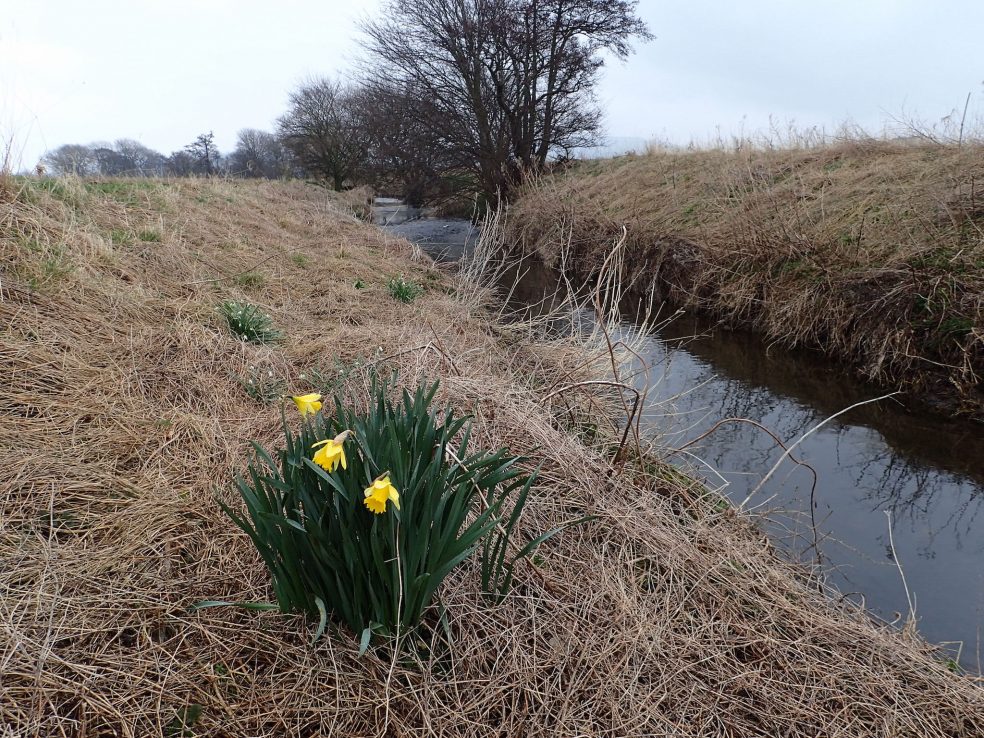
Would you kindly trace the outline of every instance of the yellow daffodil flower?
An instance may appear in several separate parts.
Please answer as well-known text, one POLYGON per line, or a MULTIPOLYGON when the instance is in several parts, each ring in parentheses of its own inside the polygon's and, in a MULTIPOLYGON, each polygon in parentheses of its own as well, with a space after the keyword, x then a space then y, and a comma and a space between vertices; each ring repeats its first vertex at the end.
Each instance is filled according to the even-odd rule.
POLYGON ((350 431, 345 430, 333 439, 327 439, 314 444, 311 449, 321 447, 313 456, 314 462, 329 472, 333 472, 340 464, 343 469, 348 468, 343 445, 350 431))
POLYGON ((302 417, 309 414, 314 414, 322 408, 321 399, 322 395, 318 393, 310 393, 299 396, 292 396, 292 399, 296 405, 302 417))
POLYGON ((396 508, 400 509, 399 493, 391 482, 388 473, 376 478, 370 487, 366 488, 364 504, 372 513, 379 514, 385 512, 387 500, 391 500, 396 508))

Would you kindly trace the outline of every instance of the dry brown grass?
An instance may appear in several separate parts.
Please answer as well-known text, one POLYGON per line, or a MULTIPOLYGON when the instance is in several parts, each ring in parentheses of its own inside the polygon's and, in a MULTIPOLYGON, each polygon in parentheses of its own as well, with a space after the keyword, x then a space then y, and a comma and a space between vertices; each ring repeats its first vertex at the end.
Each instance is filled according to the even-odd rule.
MULTIPOLYGON (((197 715, 186 735, 207 736, 646 736, 979 736, 984 734, 984 696, 972 680, 949 673, 923 642, 873 624, 866 616, 817 593, 754 532, 732 515, 682 506, 681 486, 655 465, 648 473, 611 467, 603 446, 586 447, 562 427, 563 412, 541 401, 544 386, 581 359, 560 347, 534 346, 445 293, 450 281, 428 264, 408 261, 409 248, 327 207, 323 194, 299 185, 189 182, 113 185, 29 183, 14 202, 0 205, 0 697, 0 733, 21 736, 174 736, 180 714, 197 715), (441 376, 444 399, 476 415, 476 435, 487 445, 505 444, 545 465, 524 526, 532 531, 587 511, 599 519, 550 541, 503 605, 490 609, 479 596, 476 571, 464 566, 442 588, 454 643, 393 664, 385 647, 358 657, 356 638, 342 631, 309 646, 312 625, 297 617, 222 608, 190 612, 189 605, 206 598, 269 600, 269 580, 255 551, 218 509, 213 494, 227 494, 230 471, 244 462, 250 439, 272 444, 278 436, 279 408, 252 402, 236 379, 251 365, 267 367, 304 389, 297 376, 312 365, 368 354, 379 344, 406 382, 441 376), (259 302, 287 336, 277 347, 246 346, 233 338, 216 314, 215 304, 229 296, 259 302), (428 285, 427 293, 407 308, 387 296, 384 277, 401 272, 428 285), (242 273, 262 273, 262 284, 237 285, 242 273)), ((363 394, 365 376, 356 372, 345 387, 352 396, 363 394)))
POLYGON ((12 172, 13 146, 13 142, 9 139, 5 141, 0 138, 0 202, 6 201, 12 198, 15 190, 12 172))
POLYGON ((627 263, 637 286, 656 285, 658 298, 707 311, 734 325, 751 327, 784 344, 817 348, 856 367, 865 378, 904 388, 958 412, 984 417, 984 144, 894 143, 861 139, 809 148, 669 151, 585 163, 528 187, 510 213, 510 238, 555 263, 566 246, 568 266, 581 278, 590 280, 625 225, 628 239, 627 263))

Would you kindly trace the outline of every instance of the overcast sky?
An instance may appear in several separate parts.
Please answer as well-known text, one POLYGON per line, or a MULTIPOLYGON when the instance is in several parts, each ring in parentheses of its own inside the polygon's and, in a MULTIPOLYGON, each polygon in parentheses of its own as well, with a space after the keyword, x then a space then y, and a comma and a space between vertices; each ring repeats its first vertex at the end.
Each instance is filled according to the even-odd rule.
MULTIPOLYGON (((134 138, 165 153, 182 147, 204 131, 213 130, 222 151, 233 148, 236 130, 246 127, 270 129, 284 107, 288 90, 306 75, 345 72, 359 60, 357 19, 378 9, 378 0, 85 0, 3 0, 0 28, 0 141, 13 137, 20 166, 32 167, 44 150, 61 144, 134 138)), ((599 92, 611 136, 666 140, 676 143, 768 128, 770 119, 831 129, 848 120, 879 131, 890 114, 937 120, 962 105, 969 92, 974 116, 984 112, 984 0, 810 0, 642 0, 638 9, 657 37, 624 62, 608 66, 599 92)))

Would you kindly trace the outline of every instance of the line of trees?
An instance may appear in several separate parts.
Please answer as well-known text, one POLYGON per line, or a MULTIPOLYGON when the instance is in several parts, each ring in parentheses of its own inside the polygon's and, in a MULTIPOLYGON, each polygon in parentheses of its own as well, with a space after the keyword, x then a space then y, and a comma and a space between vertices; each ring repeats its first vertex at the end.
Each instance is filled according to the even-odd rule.
POLYGON ((235 150, 226 156, 216 150, 211 132, 202 135, 183 149, 166 156, 125 138, 112 144, 67 145, 48 153, 43 161, 53 172, 112 176, 209 175, 220 173, 246 177, 313 177, 337 189, 366 182, 417 204, 466 189, 493 201, 508 194, 524 177, 572 156, 580 148, 599 144, 602 116, 594 92, 606 58, 625 59, 631 52, 631 42, 651 39, 650 31, 636 13, 637 0, 385 0, 379 17, 363 22, 367 70, 348 83, 328 78, 307 78, 290 93, 288 104, 273 133, 250 129, 240 130, 235 150))
POLYGON ((210 132, 201 134, 184 148, 165 155, 131 139, 119 139, 112 143, 67 144, 47 152, 42 158, 42 163, 50 173, 83 176, 128 177, 194 176, 228 175, 244 177, 279 178, 304 174, 278 137, 272 133, 248 128, 238 132, 236 148, 229 155, 222 155, 214 143, 214 135, 210 132))

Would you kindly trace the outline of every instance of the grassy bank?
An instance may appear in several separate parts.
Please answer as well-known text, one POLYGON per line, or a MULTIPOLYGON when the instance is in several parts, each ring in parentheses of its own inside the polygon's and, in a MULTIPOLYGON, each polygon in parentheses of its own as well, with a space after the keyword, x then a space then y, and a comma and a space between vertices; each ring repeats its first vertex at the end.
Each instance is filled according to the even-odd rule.
POLYGON ((721 505, 682 502, 700 492, 655 464, 614 466, 604 437, 587 445, 569 429, 567 402, 578 406, 576 392, 555 392, 574 377, 584 355, 565 343, 540 344, 485 317, 480 293, 438 271, 406 244, 358 222, 317 189, 277 183, 30 181, 0 204, 0 583, 0 728, 19 736, 213 736, 764 735, 978 736, 984 733, 984 697, 973 680, 954 674, 922 641, 878 625, 846 603, 834 604, 777 557, 761 536, 721 505), (441 591, 450 626, 427 647, 395 661, 384 646, 359 656, 357 637, 343 629, 309 645, 315 625, 296 616, 224 608, 190 611, 202 599, 269 601, 269 579, 251 542, 220 512, 215 495, 237 505, 229 489, 231 471, 244 464, 251 439, 272 446, 279 436, 281 392, 333 388, 357 402, 365 396, 368 366, 400 370, 402 382, 441 378, 442 400, 476 416, 475 440, 488 448, 505 444, 544 467, 521 526, 527 535, 586 512, 598 518, 547 542, 504 603, 491 608, 479 597, 476 566, 455 570, 441 591), (281 338, 265 346, 239 341, 218 308, 228 299, 260 306, 281 338), (425 289, 408 304, 393 296, 387 284, 398 275, 425 289))
POLYGON ((625 227, 626 266, 640 292, 654 286, 657 299, 707 312, 731 324, 754 328, 781 344, 811 347, 852 365, 863 377, 966 415, 984 417, 984 146, 857 141, 811 149, 667 151, 585 163, 528 187, 510 212, 510 238, 583 279, 595 274, 625 227))

